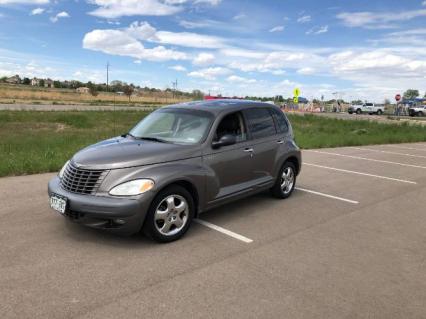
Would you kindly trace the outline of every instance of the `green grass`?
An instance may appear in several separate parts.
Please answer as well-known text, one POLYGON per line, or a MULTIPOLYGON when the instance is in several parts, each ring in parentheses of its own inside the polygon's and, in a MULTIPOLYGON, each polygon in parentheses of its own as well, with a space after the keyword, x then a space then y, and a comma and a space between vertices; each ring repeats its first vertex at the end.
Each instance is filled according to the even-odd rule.
POLYGON ((402 123, 378 123, 373 121, 361 120, 346 120, 329 118, 306 114, 304 116, 288 114, 293 127, 297 144, 302 148, 319 148, 379 144, 394 143, 417 142, 426 141, 426 126, 416 125, 410 124, 406 122, 402 123))
MULTIPOLYGON (((77 151, 86 146, 101 140, 127 132, 148 113, 134 110, 130 111, 55 111, 49 112, 27 111, 0 111, 0 176, 20 175, 44 172, 58 171, 63 164, 77 151)), ((354 121, 333 119, 308 115, 303 116, 289 115, 295 132, 297 144, 303 148, 314 148, 387 143, 426 141, 426 127, 404 124, 384 124, 366 121, 354 121)))
POLYGON ((148 112, 134 111, 119 111, 115 112, 97 111, 41 112, 33 111, 0 111, 0 176, 20 175, 56 171, 78 150, 97 141, 125 133, 145 116, 148 112))

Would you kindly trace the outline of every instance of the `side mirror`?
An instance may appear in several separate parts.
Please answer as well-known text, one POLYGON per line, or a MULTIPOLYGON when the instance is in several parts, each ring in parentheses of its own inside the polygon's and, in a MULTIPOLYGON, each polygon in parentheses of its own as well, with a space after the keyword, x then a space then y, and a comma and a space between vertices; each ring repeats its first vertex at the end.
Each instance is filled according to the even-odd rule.
POLYGON ((212 147, 216 149, 221 147, 231 145, 236 144, 237 140, 235 135, 227 134, 223 136, 219 139, 219 141, 212 142, 212 147))

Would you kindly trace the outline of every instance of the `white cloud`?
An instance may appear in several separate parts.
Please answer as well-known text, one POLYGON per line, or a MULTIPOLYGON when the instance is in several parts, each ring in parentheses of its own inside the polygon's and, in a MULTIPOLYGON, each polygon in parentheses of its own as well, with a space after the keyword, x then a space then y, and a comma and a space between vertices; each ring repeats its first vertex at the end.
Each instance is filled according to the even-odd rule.
POLYGON ((201 78, 208 80, 214 80, 219 76, 227 75, 231 72, 229 69, 222 67, 212 67, 208 68, 202 69, 188 73, 188 76, 192 77, 201 78))
POLYGON ((136 39, 141 40, 156 39, 156 29, 146 22, 134 22, 126 29, 126 33, 136 39))
POLYGON ((426 40, 426 28, 419 28, 415 29, 410 29, 402 31, 394 32, 386 34, 382 38, 368 41, 377 44, 382 43, 386 43, 396 45, 404 45, 413 47, 416 46, 424 47, 426 40))
POLYGON ((184 66, 180 65, 177 65, 169 67, 170 69, 180 72, 186 72, 187 70, 184 66))
POLYGON ((192 29, 208 27, 209 25, 209 23, 205 21, 193 21, 181 20, 180 22, 179 20, 179 25, 187 29, 192 29))
POLYGON ((221 3, 222 0, 195 0, 194 3, 197 4, 208 4, 214 6, 216 6, 221 3))
POLYGON ((199 54, 194 58, 193 63, 195 65, 206 65, 211 64, 215 61, 215 57, 213 54, 209 53, 204 53, 204 52, 199 54))
POLYGON ((393 28, 397 27, 397 22, 406 21, 410 20, 414 18, 426 16, 426 9, 420 9, 422 10, 417 10, 394 12, 345 12, 339 13, 336 17, 341 20, 344 25, 350 27, 360 27, 368 29, 380 29, 393 28))
POLYGON ((149 39, 155 42, 165 44, 169 44, 188 47, 197 48, 220 48, 225 46, 225 42, 224 39, 214 36, 200 34, 187 32, 177 32, 161 31, 156 32, 156 39, 149 39))
POLYGON ((270 29, 269 32, 280 32, 284 30, 284 26, 280 25, 281 26, 276 26, 270 29))
POLYGON ((70 16, 67 12, 63 11, 59 13, 55 16, 50 18, 50 20, 54 23, 56 23, 59 19, 64 18, 69 18, 70 16))
POLYGON ((90 12, 90 14, 98 17, 109 18, 116 18, 124 16, 164 16, 176 14, 184 9, 183 5, 191 1, 194 5, 203 4, 217 6, 222 0, 145 0, 88 0, 90 3, 98 6, 98 8, 90 12))
POLYGON ((233 17, 234 20, 238 20, 246 18, 246 14, 242 13, 238 14, 233 17))
POLYGON ((231 75, 226 79, 228 82, 235 83, 250 84, 258 82, 254 79, 250 79, 243 77, 235 75, 231 75))
POLYGON ((309 15, 306 15, 299 17, 297 20, 298 23, 306 23, 311 21, 311 16, 309 15))
POLYGON ((315 69, 314 69, 310 67, 304 67, 299 69, 298 68, 297 73, 304 75, 309 75, 315 73, 315 69))
POLYGON ((307 31, 306 32, 307 35, 313 34, 316 35, 328 32, 328 28, 329 29, 328 25, 324 25, 326 26, 322 26, 314 27, 312 28, 307 31))
POLYGON ((48 0, 0 0, 0 5, 17 4, 22 4, 27 5, 25 4, 32 5, 36 5, 47 4, 51 2, 48 0))
POLYGON ((120 30, 94 30, 88 33, 84 36, 83 43, 84 48, 96 51, 100 51, 108 54, 133 57, 142 60, 144 59, 154 61, 179 60, 186 59, 187 57, 185 53, 168 49, 162 46, 158 46, 147 50, 139 39, 143 39, 149 35, 151 30, 146 24, 132 24, 128 29, 120 30))
POLYGON ((31 15, 39 15, 43 13, 44 13, 45 9, 41 8, 35 8, 37 9, 33 9, 30 14, 31 15))
POLYGON ((422 4, 424 6, 426 6, 426 1, 423 1, 422 4))
POLYGON ((176 5, 176 2, 172 3, 168 2, 162 2, 158 0, 90 0, 90 3, 100 6, 89 14, 105 18, 116 18, 124 16, 134 16, 138 15, 157 16, 173 15, 179 12, 183 9, 181 6, 176 5))

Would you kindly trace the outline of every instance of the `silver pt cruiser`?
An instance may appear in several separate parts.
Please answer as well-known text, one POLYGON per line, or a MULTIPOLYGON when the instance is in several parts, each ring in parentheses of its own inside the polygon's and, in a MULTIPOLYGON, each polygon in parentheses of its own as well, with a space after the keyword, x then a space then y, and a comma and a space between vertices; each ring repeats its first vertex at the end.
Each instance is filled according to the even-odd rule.
POLYGON ((301 153, 295 142, 291 126, 287 118, 280 109, 270 104, 238 100, 216 100, 185 103, 164 107, 148 115, 128 133, 90 146, 78 152, 66 163, 57 176, 50 181, 48 187, 50 206, 68 219, 92 227, 128 235, 141 231, 159 242, 170 242, 183 236, 190 226, 192 220, 200 213, 225 203, 269 189, 273 195, 279 198, 286 198, 291 195, 301 168, 301 153))

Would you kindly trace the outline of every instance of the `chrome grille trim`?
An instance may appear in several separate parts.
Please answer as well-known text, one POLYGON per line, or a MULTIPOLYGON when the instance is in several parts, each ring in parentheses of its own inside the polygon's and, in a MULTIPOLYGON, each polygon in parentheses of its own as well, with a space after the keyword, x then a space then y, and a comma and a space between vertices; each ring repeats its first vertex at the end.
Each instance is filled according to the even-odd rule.
POLYGON ((95 194, 108 172, 108 170, 97 170, 83 169, 75 167, 72 163, 69 163, 66 168, 60 183, 61 187, 65 190, 73 193, 82 194, 95 194))

